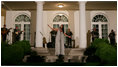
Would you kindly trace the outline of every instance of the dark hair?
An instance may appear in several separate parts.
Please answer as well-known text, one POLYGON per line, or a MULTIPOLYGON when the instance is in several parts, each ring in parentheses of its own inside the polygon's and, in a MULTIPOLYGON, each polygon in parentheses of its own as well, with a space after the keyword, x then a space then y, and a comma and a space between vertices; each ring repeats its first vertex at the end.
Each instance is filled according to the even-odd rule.
POLYGON ((6 24, 3 25, 6 26, 6 24))
POLYGON ((64 34, 64 25, 62 25, 62 31, 64 34))

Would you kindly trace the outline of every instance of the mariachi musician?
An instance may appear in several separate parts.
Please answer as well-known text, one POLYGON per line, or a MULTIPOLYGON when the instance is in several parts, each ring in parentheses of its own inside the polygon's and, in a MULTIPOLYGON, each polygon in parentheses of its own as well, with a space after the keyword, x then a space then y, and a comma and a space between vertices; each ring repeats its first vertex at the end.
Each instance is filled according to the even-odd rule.
POLYGON ((3 28, 1 28, 2 41, 5 42, 7 37, 7 34, 11 31, 9 30, 13 28, 7 29, 6 26, 5 24, 3 28))
POLYGON ((20 31, 17 26, 16 26, 13 33, 13 43, 20 40, 20 35, 23 34, 21 33, 25 31, 20 31))

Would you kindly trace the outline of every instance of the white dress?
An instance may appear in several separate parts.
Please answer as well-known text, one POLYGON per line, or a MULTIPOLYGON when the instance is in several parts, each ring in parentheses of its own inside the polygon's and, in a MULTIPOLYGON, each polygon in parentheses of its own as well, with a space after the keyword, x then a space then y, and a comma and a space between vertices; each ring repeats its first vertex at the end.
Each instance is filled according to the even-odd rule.
POLYGON ((55 55, 61 55, 59 54, 64 55, 65 55, 64 48, 64 39, 65 41, 63 32, 60 32, 60 30, 57 31, 56 39, 55 42, 56 40, 55 45, 55 55))

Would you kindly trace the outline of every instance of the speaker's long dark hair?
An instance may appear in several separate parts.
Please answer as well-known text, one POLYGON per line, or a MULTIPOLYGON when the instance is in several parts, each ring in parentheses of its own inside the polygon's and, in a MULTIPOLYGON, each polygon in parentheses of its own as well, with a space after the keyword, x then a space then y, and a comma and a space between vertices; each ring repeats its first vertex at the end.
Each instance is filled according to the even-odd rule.
POLYGON ((60 26, 60 28, 64 34, 64 25, 62 25, 62 29, 60 26))
POLYGON ((64 32, 64 24, 62 28, 63 34, 64 32))

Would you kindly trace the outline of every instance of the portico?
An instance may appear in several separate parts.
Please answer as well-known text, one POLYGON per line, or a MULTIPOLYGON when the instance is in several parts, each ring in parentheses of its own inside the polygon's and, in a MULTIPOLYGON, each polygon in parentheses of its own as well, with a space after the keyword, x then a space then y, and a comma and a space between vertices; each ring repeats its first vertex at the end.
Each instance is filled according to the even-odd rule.
MULTIPOLYGON (((104 38, 109 39, 109 37, 108 36, 112 29, 115 31, 116 37, 116 42, 117 40, 117 1, 25 1, 27 2, 21 1, 10 1, 12 2, 6 1, 2 1, 1 18, 1 26, 2 28, 5 23, 7 28, 12 28, 7 36, 7 40, 9 44, 12 44, 13 38, 13 32, 15 27, 17 26, 20 31, 25 31, 21 34, 20 38, 21 36, 20 40, 26 40, 30 42, 31 48, 32 50, 37 52, 37 55, 44 56, 46 57, 46 62, 55 62, 58 57, 55 54, 55 48, 44 48, 43 45, 43 37, 47 38, 46 39, 46 43, 50 43, 51 41, 51 36, 50 32, 52 31, 48 26, 48 25, 52 27, 53 28, 59 28, 59 26, 63 24, 64 28, 64 32, 66 33, 68 28, 72 31, 73 35, 72 36, 72 44, 73 48, 69 48, 65 46, 65 49, 64 62, 69 62, 70 58, 72 61, 73 62, 84 62, 86 61, 82 61, 82 58, 86 59, 86 56, 83 54, 88 45, 87 44, 88 42, 87 37, 87 33, 88 31, 92 32, 93 28, 97 28, 96 29, 99 34, 99 38, 106 39, 104 38)), ((67 45, 66 40, 66 36, 65 38, 65 44, 63 45, 67 45)), ((91 36, 89 42, 90 44, 91 42, 91 36)))
MULTIPOLYGON (((52 27, 54 28, 58 28, 60 26, 58 25, 64 24, 65 28, 64 28, 66 33, 66 29, 70 28, 71 32, 72 30, 73 36, 72 38, 75 42, 75 48, 86 48, 87 38, 86 39, 87 35, 86 34, 88 30, 92 31, 93 27, 96 27, 99 32, 100 36, 98 37, 103 38, 109 38, 107 37, 111 30, 112 29, 114 29, 117 33, 117 20, 116 16, 117 12, 116 9, 117 9, 115 4, 117 3, 115 2, 101 2, 81 1, 73 1, 67 2, 62 1, 56 2, 57 1, 52 2, 48 1, 41 1, 23 2, 10 2, 4 1, 3 3, 2 1, 3 9, 2 7, 3 14, 1 18, 2 19, 2 23, 1 28, 5 22, 6 26, 7 24, 7 28, 15 28, 15 26, 19 26, 20 31, 21 30, 25 30, 26 32, 21 35, 21 40, 29 40, 32 47, 42 47, 42 38, 45 37, 47 42, 50 42, 51 39, 50 34, 51 29, 47 26, 48 24, 52 27), (64 7, 58 7, 58 6, 60 4, 64 7), (62 17, 61 20, 57 17, 60 16, 62 17), (22 18, 26 16, 28 18, 22 18), (28 5, 30 6, 25 6, 28 5), (42 35, 43 33, 43 37, 42 35), (100 5, 102 6, 99 6, 100 5), (16 21, 17 20, 19 21, 16 21), (27 21, 28 20, 30 21, 27 21)), ((12 43, 12 34, 13 30, 11 30, 7 39, 8 39, 9 42, 12 43)))
MULTIPOLYGON (((86 9, 86 2, 82 1, 78 2, 79 4, 80 12, 79 13, 80 17, 77 19, 80 19, 80 21, 79 25, 75 23, 75 25, 79 26, 81 28, 79 28, 79 33, 81 33, 76 35, 80 37, 77 38, 81 39, 77 41, 81 43, 79 43, 79 48, 86 48, 86 44, 87 46, 86 42, 87 38, 86 40, 86 32, 87 34, 86 29, 86 13, 85 15, 86 9)), ((43 20, 43 6, 44 2, 36 2, 37 4, 37 15, 36 28, 36 47, 42 47, 42 41, 43 43, 42 38, 43 36, 40 34, 43 33, 44 34, 43 30, 44 30, 42 26, 44 25, 48 25, 46 24, 44 24, 42 18, 43 20)), ((76 31, 74 32, 78 32, 77 30, 78 30, 76 27, 75 29, 76 31)))

